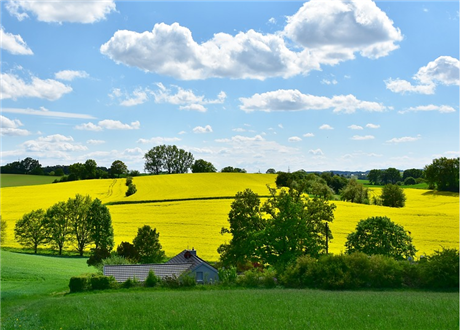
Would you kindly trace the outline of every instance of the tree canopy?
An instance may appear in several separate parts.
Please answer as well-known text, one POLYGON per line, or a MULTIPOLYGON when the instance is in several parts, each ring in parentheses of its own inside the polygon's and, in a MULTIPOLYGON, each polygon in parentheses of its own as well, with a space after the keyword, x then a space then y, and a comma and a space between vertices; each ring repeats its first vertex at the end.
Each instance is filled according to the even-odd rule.
POLYGON ((133 239, 133 244, 135 248, 139 253, 140 261, 144 263, 157 263, 162 262, 165 257, 165 253, 162 249, 162 247, 159 241, 159 234, 156 229, 152 229, 149 225, 145 225, 138 229, 137 236, 133 239))
POLYGON ((431 188, 435 188, 440 191, 446 191, 459 192, 459 158, 450 159, 443 157, 433 160, 432 164, 425 166, 425 177, 429 184, 431 188))
POLYGON ((14 231, 15 233, 15 238, 20 244, 24 246, 33 248, 36 255, 39 245, 48 243, 49 239, 48 234, 46 227, 45 216, 45 211, 41 209, 38 210, 34 210, 24 215, 21 219, 16 222, 14 231))
POLYGON ((404 207, 405 205, 406 197, 403 188, 397 185, 393 184, 386 184, 382 189, 382 193, 380 197, 383 206, 396 207, 404 207))
POLYGON ((192 173, 204 173, 217 172, 217 171, 213 164, 202 159, 199 159, 194 162, 191 168, 192 169, 192 173))
POLYGON ((417 251, 412 243, 412 239, 409 232, 406 232, 402 226, 396 224, 386 217, 370 217, 358 223, 355 231, 348 235, 347 240, 345 245, 347 253, 360 252, 370 255, 384 255, 392 257, 396 259, 405 259, 409 257, 414 257, 417 251))
POLYGON ((145 163, 144 169, 152 174, 159 174, 165 171, 169 174, 178 173, 187 173, 194 163, 194 158, 192 154, 182 149, 177 148, 175 145, 160 145, 151 149, 144 155, 145 163))

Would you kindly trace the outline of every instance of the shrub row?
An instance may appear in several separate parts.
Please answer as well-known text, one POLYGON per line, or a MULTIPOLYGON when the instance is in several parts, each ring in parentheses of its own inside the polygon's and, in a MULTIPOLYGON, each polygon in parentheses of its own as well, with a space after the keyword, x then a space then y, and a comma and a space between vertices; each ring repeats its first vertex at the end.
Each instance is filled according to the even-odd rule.
POLYGON ((116 287, 116 282, 114 277, 95 274, 91 274, 87 275, 83 275, 70 278, 69 287, 71 293, 92 290, 102 290, 111 288, 116 287))
POLYGON ((281 282, 285 287, 302 288, 316 288, 334 290, 369 288, 400 288, 404 287, 434 289, 451 289, 459 287, 459 255, 457 249, 445 249, 441 251, 436 251, 432 256, 425 258, 418 262, 404 261, 397 261, 392 258, 380 255, 368 256, 362 253, 355 253, 348 255, 327 255, 317 259, 306 256, 299 257, 296 262, 288 267, 280 277, 281 282))

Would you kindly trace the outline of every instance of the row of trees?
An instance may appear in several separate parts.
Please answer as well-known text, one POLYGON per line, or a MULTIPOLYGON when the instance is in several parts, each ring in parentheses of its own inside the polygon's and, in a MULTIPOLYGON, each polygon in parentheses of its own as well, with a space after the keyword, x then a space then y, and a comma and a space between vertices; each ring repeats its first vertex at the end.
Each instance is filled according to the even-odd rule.
MULTIPOLYGON (((275 189, 270 189, 270 198, 262 205, 258 195, 248 189, 242 192, 237 193, 233 202, 228 216, 229 228, 222 228, 221 234, 231 233, 232 237, 228 244, 222 244, 218 249, 221 261, 224 266, 236 265, 241 268, 248 264, 269 265, 281 272, 301 256, 308 255, 315 258, 328 253, 328 243, 333 237, 328 224, 333 221, 335 206, 324 199, 316 197, 311 199, 294 189, 282 190, 277 194, 275 189)), ((347 253, 360 252, 368 254, 382 254, 398 259, 404 259, 415 256, 416 251, 409 233, 386 217, 373 217, 359 222, 355 231, 349 235, 345 246, 347 253)))
POLYGON ((90 248, 111 250, 114 244, 113 235, 113 228, 110 213, 107 207, 101 203, 99 199, 92 200, 89 195, 84 196, 77 194, 75 198, 70 198, 65 202, 58 202, 45 211, 42 209, 34 210, 26 214, 16 222, 14 231, 16 240, 22 245, 26 247, 33 248, 35 253, 40 245, 45 245, 49 244, 61 255, 64 248, 72 244, 81 257, 85 249, 90 248))

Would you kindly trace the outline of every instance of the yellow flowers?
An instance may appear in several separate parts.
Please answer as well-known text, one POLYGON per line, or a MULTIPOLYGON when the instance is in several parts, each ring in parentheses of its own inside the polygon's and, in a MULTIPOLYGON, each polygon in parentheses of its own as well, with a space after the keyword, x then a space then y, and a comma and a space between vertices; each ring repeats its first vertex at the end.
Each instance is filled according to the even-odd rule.
MULTIPOLYGON (((59 201, 64 201, 78 193, 101 199, 103 203, 119 201, 137 201, 182 199, 212 197, 232 197, 239 191, 249 188, 260 195, 268 195, 267 183, 273 186, 277 175, 226 173, 207 173, 203 174, 187 174, 135 177, 133 181, 137 188, 137 193, 129 197, 125 197, 126 188, 124 179, 90 180, 49 185, 6 188, 2 188, 2 217, 8 224, 5 246, 20 247, 14 240, 14 225, 16 220, 32 210, 41 208, 45 209, 59 201)), ((229 240, 230 236, 221 236, 220 231, 223 226, 228 226, 227 219, 232 199, 220 199, 218 200, 196 200, 138 204, 110 205, 116 245, 124 241, 132 241, 140 226, 149 225, 160 233, 160 241, 167 255, 172 256, 186 248, 195 248, 198 252, 199 256, 207 260, 218 260, 217 247, 229 240)), ((404 189, 407 199, 405 208, 394 208, 334 201, 337 206, 334 222, 330 226, 334 237, 329 246, 330 253, 339 253, 345 250, 344 245, 348 234, 354 231, 359 220, 374 216, 386 216, 410 232, 419 256, 423 254, 431 254, 442 246, 448 248, 458 247, 459 239, 459 195, 454 193, 434 193, 428 190, 404 189)), ((379 189, 373 188, 373 194, 380 195, 379 189)))

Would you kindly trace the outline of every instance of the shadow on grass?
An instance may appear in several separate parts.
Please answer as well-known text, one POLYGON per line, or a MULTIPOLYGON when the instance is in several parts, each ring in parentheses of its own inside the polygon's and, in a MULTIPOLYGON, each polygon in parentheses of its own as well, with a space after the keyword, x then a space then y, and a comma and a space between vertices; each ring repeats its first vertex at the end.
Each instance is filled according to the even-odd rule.
POLYGON ((424 196, 432 196, 434 197, 439 196, 443 196, 450 197, 459 198, 459 194, 458 192, 440 191, 431 190, 421 194, 424 196))

